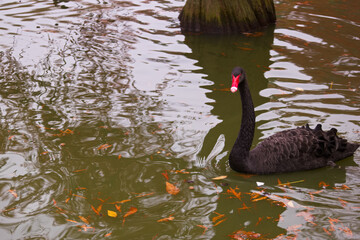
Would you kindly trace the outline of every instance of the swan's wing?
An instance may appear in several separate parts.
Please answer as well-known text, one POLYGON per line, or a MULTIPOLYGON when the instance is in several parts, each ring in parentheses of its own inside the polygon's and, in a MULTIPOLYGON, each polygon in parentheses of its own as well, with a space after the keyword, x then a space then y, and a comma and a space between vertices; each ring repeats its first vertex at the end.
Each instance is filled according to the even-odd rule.
POLYGON ((321 130, 321 125, 319 125, 314 129, 310 129, 308 126, 284 131, 278 133, 266 139, 262 142, 250 152, 251 161, 256 169, 264 169, 268 172, 263 173, 282 172, 295 171, 318 168, 328 165, 330 161, 333 162, 343 158, 342 153, 345 152, 348 145, 346 139, 339 138, 336 134, 337 130, 333 128, 329 131, 325 132, 321 130))

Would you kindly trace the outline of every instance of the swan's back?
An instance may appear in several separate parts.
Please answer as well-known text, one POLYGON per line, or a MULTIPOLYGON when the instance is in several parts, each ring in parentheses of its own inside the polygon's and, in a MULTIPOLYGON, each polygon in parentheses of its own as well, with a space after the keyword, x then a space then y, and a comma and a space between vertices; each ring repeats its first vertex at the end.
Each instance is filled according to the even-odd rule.
POLYGON ((323 167, 328 165, 332 165, 337 161, 352 155, 359 146, 358 144, 348 143, 346 139, 341 138, 336 135, 337 131, 334 127, 328 131, 323 131, 320 124, 318 124, 315 129, 311 129, 308 125, 294 129, 282 131, 271 136, 263 141, 250 152, 249 160, 247 163, 246 171, 261 174, 287 172, 312 169, 323 167))

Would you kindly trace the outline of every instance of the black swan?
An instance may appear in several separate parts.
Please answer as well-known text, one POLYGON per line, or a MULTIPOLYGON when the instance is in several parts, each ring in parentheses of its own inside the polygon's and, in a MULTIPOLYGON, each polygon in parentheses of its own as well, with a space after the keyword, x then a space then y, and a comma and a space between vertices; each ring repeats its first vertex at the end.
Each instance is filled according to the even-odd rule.
POLYGON ((240 131, 229 156, 229 163, 231 168, 236 171, 241 172, 257 174, 265 174, 289 172, 313 169, 335 164, 334 162, 350 156, 355 152, 359 145, 355 143, 350 143, 345 139, 341 138, 336 135, 337 129, 333 128, 328 131, 323 131, 320 123, 313 130, 308 125, 294 129, 282 131, 273 135, 259 143, 255 148, 250 151, 254 135, 255 125, 255 117, 254 108, 246 77, 245 71, 239 67, 235 67, 232 72, 232 83, 231 92, 236 92, 239 88, 242 104, 242 118, 240 131))

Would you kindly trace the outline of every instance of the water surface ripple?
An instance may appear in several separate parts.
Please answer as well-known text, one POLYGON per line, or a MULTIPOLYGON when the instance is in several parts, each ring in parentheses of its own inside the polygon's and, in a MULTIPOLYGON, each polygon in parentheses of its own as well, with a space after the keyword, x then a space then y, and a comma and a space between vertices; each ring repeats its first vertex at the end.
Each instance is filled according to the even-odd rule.
POLYGON ((240 99, 229 92, 231 69, 237 64, 246 69, 257 116, 254 144, 279 131, 307 124, 314 126, 320 122, 324 129, 337 128, 340 135, 353 142, 360 142, 360 95, 359 9, 357 1, 276 1, 278 20, 276 26, 259 32, 235 36, 185 36, 181 34, 177 17, 185 1, 175 0, 136 1, 102 0, 63 1, 5 0, 0 3, 0 183, 0 233, 3 239, 215 239, 236 238, 236 234, 257 233, 264 239, 360 239, 360 227, 357 223, 360 210, 360 153, 340 162, 338 168, 325 168, 311 171, 270 176, 251 176, 232 172, 227 162, 229 152, 236 137, 241 118, 240 99), (173 196, 166 191, 166 181, 181 191, 173 196), (216 181, 211 178, 224 175, 228 178, 216 181), (117 217, 108 216, 109 211, 117 212, 117 217))

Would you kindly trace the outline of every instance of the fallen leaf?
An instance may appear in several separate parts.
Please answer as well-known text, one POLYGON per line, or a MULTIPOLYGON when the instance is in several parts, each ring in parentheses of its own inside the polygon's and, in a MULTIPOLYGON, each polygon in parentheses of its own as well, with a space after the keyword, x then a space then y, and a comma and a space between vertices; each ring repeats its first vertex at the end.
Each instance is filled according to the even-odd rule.
POLYGON ((196 225, 196 226, 204 229, 202 235, 205 233, 208 228, 209 227, 207 227, 203 225, 196 225))
POLYGON ((109 217, 115 217, 113 218, 117 217, 117 213, 113 211, 109 210, 107 212, 109 217))
POLYGON ((165 178, 167 181, 169 180, 168 173, 166 170, 164 173, 161 173, 165 178))
POLYGON ((324 181, 320 181, 322 182, 319 182, 319 187, 325 188, 329 186, 329 185, 324 182, 324 181))
POLYGON ((8 190, 16 199, 18 196, 15 190, 8 189, 10 190, 8 190))
POLYGON ((112 232, 110 232, 106 234, 105 233, 104 237, 108 237, 111 236, 112 232))
POLYGON ((262 239, 261 236, 262 238, 261 234, 253 232, 248 232, 241 230, 239 230, 235 232, 234 231, 233 235, 228 235, 233 239, 239 240, 252 239, 262 239))
POLYGON ((78 222, 74 220, 66 219, 66 221, 73 222, 74 223, 78 223, 78 222))
POLYGON ((241 192, 236 192, 236 189, 238 188, 232 189, 234 188, 229 187, 229 189, 227 189, 227 193, 234 195, 234 196, 240 200, 241 200, 241 192))
POLYGON ((138 210, 138 209, 134 207, 130 207, 129 211, 123 216, 123 225, 125 221, 125 218, 137 212, 138 210))
POLYGON ((92 210, 98 215, 100 215, 99 211, 96 209, 94 209, 96 208, 91 205, 92 210))
POLYGON ((224 215, 226 214, 221 214, 217 216, 212 218, 212 222, 214 223, 220 219, 226 216, 224 215))
POLYGON ((180 189, 176 187, 176 186, 166 181, 166 191, 170 194, 175 195, 179 193, 180 191, 180 189))
POLYGON ((157 220, 157 222, 165 222, 174 220, 174 218, 171 214, 169 217, 157 220))
POLYGON ((89 222, 85 217, 79 216, 78 216, 84 223, 89 224, 89 222))
POLYGON ((113 145, 106 144, 104 144, 100 146, 99 145, 98 150, 105 149, 106 149, 112 146, 113 145))
POLYGON ((226 218, 223 219, 217 222, 213 225, 214 227, 218 225, 228 219, 226 218))
POLYGON ((220 180, 225 179, 228 177, 225 175, 223 176, 219 176, 211 179, 214 180, 220 180))
POLYGON ((115 204, 115 208, 120 212, 121 212, 121 205, 119 205, 115 204))

